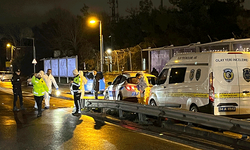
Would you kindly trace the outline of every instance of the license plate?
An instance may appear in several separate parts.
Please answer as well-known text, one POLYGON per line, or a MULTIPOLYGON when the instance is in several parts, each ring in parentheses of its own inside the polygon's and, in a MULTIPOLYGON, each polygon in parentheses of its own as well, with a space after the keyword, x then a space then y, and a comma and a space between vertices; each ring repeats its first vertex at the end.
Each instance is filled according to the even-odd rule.
POLYGON ((231 112, 236 111, 236 107, 219 107, 218 110, 219 108, 219 112, 231 112))

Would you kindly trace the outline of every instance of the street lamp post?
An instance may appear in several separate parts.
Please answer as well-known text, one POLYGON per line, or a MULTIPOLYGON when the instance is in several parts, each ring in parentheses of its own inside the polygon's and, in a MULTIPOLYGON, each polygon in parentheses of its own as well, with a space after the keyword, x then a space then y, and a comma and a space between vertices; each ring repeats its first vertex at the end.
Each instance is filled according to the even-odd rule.
POLYGON ((36 60, 36 56, 35 45, 34 38, 27 37, 27 39, 32 39, 33 41, 33 61, 32 62, 34 66, 34 74, 35 72, 36 68, 35 70, 36 60))
POLYGON ((99 21, 100 25, 99 23, 100 29, 100 54, 101 68, 101 72, 103 72, 103 40, 102 29, 102 25, 101 21, 99 21))
MULTIPOLYGON (((99 68, 101 68, 101 72, 103 72, 103 40, 102 29, 102 25, 101 20, 98 20, 99 24, 100 32, 100 63, 101 67, 99 68)), ((98 21, 94 20, 91 20, 90 23, 95 23, 98 21)))
POLYGON ((10 47, 11 51, 11 55, 10 64, 11 72, 13 72, 13 52, 15 48, 16 47, 10 44, 7 44, 7 47, 10 47))
POLYGON ((119 74, 119 63, 118 54, 116 50, 113 51, 116 53, 117 61, 117 70, 119 74))

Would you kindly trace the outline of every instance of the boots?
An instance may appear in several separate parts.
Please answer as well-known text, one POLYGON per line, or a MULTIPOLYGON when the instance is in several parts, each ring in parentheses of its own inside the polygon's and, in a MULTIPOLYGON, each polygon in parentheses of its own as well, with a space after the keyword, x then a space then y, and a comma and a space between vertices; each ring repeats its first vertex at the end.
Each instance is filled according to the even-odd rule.
POLYGON ((25 110, 25 107, 24 109, 23 104, 20 108, 22 109, 20 110, 25 110))
POLYGON ((77 111, 71 114, 74 116, 80 116, 82 114, 77 112, 79 111, 77 111))
POLYGON ((18 111, 17 107, 15 105, 13 108, 13 111, 18 111))
POLYGON ((41 117, 42 115, 42 113, 40 112, 38 112, 37 117, 41 117))

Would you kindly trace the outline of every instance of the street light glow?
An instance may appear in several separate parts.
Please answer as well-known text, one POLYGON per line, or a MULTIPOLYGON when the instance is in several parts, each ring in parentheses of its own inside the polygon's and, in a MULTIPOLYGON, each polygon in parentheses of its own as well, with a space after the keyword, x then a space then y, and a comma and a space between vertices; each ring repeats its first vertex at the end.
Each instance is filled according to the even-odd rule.
POLYGON ((90 22, 91 24, 96 23, 96 20, 91 20, 90 22))
POLYGON ((7 47, 11 47, 11 43, 10 45, 8 42, 7 47))
POLYGON ((109 49, 107 49, 107 53, 110 54, 112 53, 112 51, 109 47, 109 49))
POLYGON ((95 17, 90 17, 87 22, 88 22, 89 25, 93 27, 94 26, 96 26, 99 21, 99 19, 95 17))

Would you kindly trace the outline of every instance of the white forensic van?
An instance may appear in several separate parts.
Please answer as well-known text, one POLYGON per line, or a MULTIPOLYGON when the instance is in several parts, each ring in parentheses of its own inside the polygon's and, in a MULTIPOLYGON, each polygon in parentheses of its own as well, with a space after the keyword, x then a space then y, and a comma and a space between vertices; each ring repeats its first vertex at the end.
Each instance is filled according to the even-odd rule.
POLYGON ((197 53, 179 54, 173 57, 166 65, 161 72, 157 80, 157 84, 151 90, 148 104, 151 105, 172 107, 194 111, 210 113, 216 115, 250 115, 250 52, 233 52, 209 52, 197 53))

